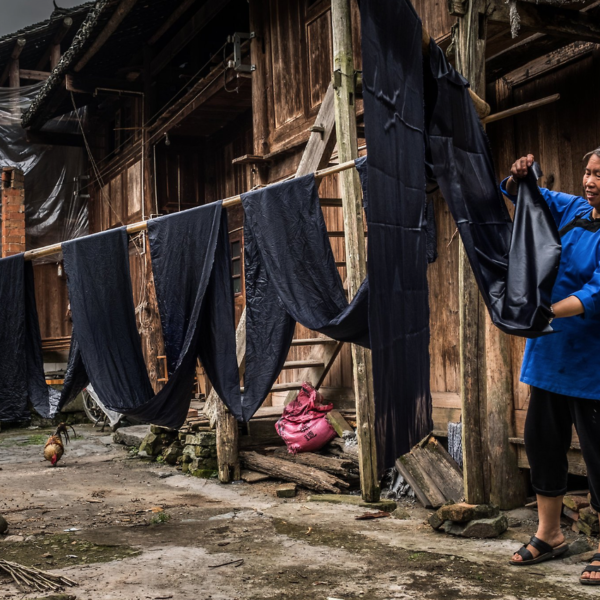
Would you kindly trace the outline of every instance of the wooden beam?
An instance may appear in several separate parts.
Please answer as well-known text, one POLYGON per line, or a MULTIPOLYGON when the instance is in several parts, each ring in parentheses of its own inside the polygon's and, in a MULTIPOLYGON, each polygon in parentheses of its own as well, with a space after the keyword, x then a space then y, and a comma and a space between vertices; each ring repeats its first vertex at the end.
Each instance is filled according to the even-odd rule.
POLYGON ((135 5, 138 0, 121 0, 121 2, 101 32, 95 39, 91 46, 85 53, 75 66, 73 70, 77 73, 81 71, 101 48, 104 44, 116 30, 135 5))
POLYGON ((47 71, 32 70, 26 69, 20 69, 20 78, 28 80, 45 81, 49 77, 51 73, 47 71))
POLYGON ((560 100, 560 94, 556 94, 534 101, 528 102, 518 106, 493 114, 482 120, 482 124, 486 124, 507 118, 554 102, 560 100))
MULTIPOLYGON (((535 31, 549 35, 566 38, 575 41, 586 41, 600 43, 600 20, 596 17, 579 11, 560 8, 543 4, 534 4, 527 2, 518 2, 517 9, 520 19, 521 29, 535 31)), ((510 25, 510 7, 502 0, 489 0, 487 13, 489 21, 502 23, 510 25)))
POLYGON ((184 14, 197 0, 183 0, 160 27, 147 42, 149 46, 153 46, 184 14))
POLYGON ((150 74, 152 78, 168 65, 171 60, 184 48, 188 45, 195 36, 205 27, 229 4, 231 0, 211 0, 210 2, 206 2, 198 11, 182 28, 162 49, 152 61, 150 67, 150 74))
POLYGON ((53 70, 56 66, 60 57, 61 48, 60 47, 62 41, 72 26, 74 20, 70 17, 65 17, 44 54, 37 63, 35 70, 42 70, 50 60, 51 69, 53 70))
POLYGON ((115 90, 127 92, 144 92, 143 82, 133 82, 122 79, 114 79, 80 76, 82 75, 67 74, 65 78, 65 87, 67 91, 75 93, 88 94, 96 95, 98 89, 105 90, 115 90))
MULTIPOLYGON (((356 118, 355 70, 353 56, 350 0, 331 0, 331 12, 333 39, 334 69, 341 74, 334 96, 338 154, 342 163, 358 158, 356 118)), ((352 343, 353 381, 356 402, 361 488, 363 499, 369 502, 378 501, 380 496, 375 435, 375 410, 371 356, 370 351, 352 343)), ((365 225, 363 220, 362 191, 357 171, 353 169, 343 172, 340 177, 344 220, 346 259, 349 300, 355 296, 366 275, 366 250, 364 240, 365 225)))
MULTIPOLYGON (((19 57, 26 43, 26 38, 18 38, 12 51, 11 56, 5 67, 4 71, 0 77, 0 86, 3 86, 5 82, 9 79, 9 75, 14 72, 16 64, 16 70, 18 74, 18 70, 19 66, 18 61, 19 57)), ((11 83, 10 87, 17 87, 19 85, 13 86, 11 83)))
MULTIPOLYGON (((459 261, 460 381, 462 406, 463 458, 463 467, 466 501, 473 504, 486 503, 489 499, 489 487, 487 482, 488 468, 488 458, 485 444, 484 385, 484 353, 482 349, 482 335, 484 331, 483 304, 463 244, 459 241, 459 261)), ((481 97, 485 92, 486 0, 470 0, 465 6, 465 13, 458 18, 458 33, 456 41, 456 68, 470 83, 475 92, 481 97)))

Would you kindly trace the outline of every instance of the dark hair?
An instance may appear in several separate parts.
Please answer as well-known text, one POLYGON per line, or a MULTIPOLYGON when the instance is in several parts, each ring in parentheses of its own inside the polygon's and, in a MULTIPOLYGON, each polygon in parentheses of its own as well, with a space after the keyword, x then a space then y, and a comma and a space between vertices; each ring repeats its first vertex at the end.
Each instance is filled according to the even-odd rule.
POLYGON ((585 154, 582 160, 584 161, 591 157, 593 155, 598 156, 596 157, 600 158, 600 147, 597 148, 585 154))

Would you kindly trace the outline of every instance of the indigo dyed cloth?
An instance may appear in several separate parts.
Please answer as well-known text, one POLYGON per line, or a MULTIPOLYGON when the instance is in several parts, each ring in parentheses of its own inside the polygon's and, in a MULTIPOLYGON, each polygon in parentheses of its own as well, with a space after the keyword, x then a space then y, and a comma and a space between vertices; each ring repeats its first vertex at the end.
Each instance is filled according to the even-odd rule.
MULTIPOLYGON (((584 306, 584 314, 555 320, 552 324, 556 334, 528 340, 522 364, 521 381, 541 389, 570 397, 600 400, 600 386, 595 358, 600 355, 600 220, 592 217, 592 208, 585 198, 541 188, 540 193, 551 212, 560 233, 562 244, 562 255, 557 278, 552 291, 551 303, 557 302, 571 296, 577 297, 584 306)), ((506 179, 501 185, 502 190, 519 209, 528 180, 520 183, 518 197, 506 193, 506 179)), ((528 177, 535 183, 535 175, 531 173, 528 177)))
POLYGON ((17 421, 30 419, 29 402, 40 416, 47 418, 52 417, 57 405, 59 393, 46 385, 44 374, 40 332, 36 307, 32 264, 24 261, 23 253, 0 260, 0 421, 17 421))
POLYGON ((331 248, 321 208, 314 176, 308 175, 241 195, 246 222, 244 226, 246 305, 246 365, 243 404, 244 419, 249 420, 265 399, 283 367, 292 341, 296 322, 335 339, 369 347, 368 316, 368 283, 364 282, 349 306, 331 248))
POLYGON ((427 275, 427 237, 425 213, 426 191, 421 24, 409 1, 361 0, 363 87, 368 155, 365 162, 357 164, 363 185, 367 191, 366 214, 368 225, 369 327, 372 353, 375 400, 375 423, 379 470, 392 467, 397 457, 405 453, 432 430, 429 348, 429 315, 427 275))
POLYGON ((237 417, 241 418, 239 379, 236 359, 232 293, 230 287, 227 223, 220 202, 150 221, 148 225, 155 283, 170 373, 169 380, 161 391, 155 395, 148 378, 135 316, 129 268, 128 236, 124 227, 63 243, 64 264, 67 275, 73 322, 73 342, 66 386, 74 396, 89 380, 107 408, 154 424, 177 428, 185 421, 191 398, 198 355, 205 360, 204 366, 218 394, 237 417))
POLYGON ((558 271, 561 249, 560 239, 552 215, 537 186, 535 176, 541 176, 541 172, 531 173, 521 187, 513 224, 504 201, 499 193, 488 140, 469 95, 467 81, 448 64, 441 49, 432 41, 430 45, 430 60, 425 62, 425 98, 429 163, 456 223, 479 288, 493 323, 505 333, 531 338, 553 332, 549 324, 551 292, 558 271))

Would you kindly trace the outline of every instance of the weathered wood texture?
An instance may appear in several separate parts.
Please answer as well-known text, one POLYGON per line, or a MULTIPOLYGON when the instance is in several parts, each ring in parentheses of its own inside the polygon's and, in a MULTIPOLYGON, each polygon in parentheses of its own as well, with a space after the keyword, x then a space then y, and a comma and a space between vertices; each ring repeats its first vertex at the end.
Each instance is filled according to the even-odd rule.
POLYGON ((353 480, 358 478, 358 474, 356 470, 356 462, 348 459, 330 457, 308 452, 296 454, 290 454, 286 448, 279 448, 273 453, 275 457, 297 464, 316 468, 343 479, 349 479, 353 480))
MULTIPOLYGON (((335 108, 338 154, 341 163, 358 158, 358 148, 356 118, 354 65, 352 43, 351 9, 349 0, 332 0, 331 7, 333 36, 335 108)), ((365 501, 378 502, 380 493, 377 466, 377 452, 375 434, 375 407, 371 355, 370 351, 353 344, 351 348, 353 363, 353 382, 357 412, 357 433, 358 437, 362 496, 365 501)), ((341 173, 341 184, 346 252, 346 261, 349 301, 355 296, 366 275, 366 248, 364 240, 365 227, 362 203, 362 193, 357 171, 352 169, 341 173)))
POLYGON ((290 462, 280 458, 264 456, 254 452, 244 451, 239 453, 243 465, 248 469, 266 474, 276 478, 295 483, 308 489, 320 492, 331 492, 339 495, 341 488, 348 488, 349 484, 335 476, 316 468, 290 462))
MULTIPOLYGON (((488 499, 488 458, 485 446, 485 399, 483 393, 485 382, 485 357, 483 347, 484 318, 481 298, 463 246, 459 241, 459 304, 460 326, 460 364, 463 432, 463 464, 465 484, 465 495, 467 502, 474 504, 485 503, 488 499)), ((460 17, 456 46, 456 66, 458 71, 469 80, 472 89, 482 98, 485 90, 485 18, 486 4, 485 0, 471 0, 466 7, 467 13, 460 17)))
MULTIPOLYGON (((518 157, 532 152, 541 165, 544 173, 541 183, 543 187, 580 195, 584 164, 583 155, 598 145, 596 133, 600 127, 600 120, 594 106, 594 93, 598 85, 592 75, 600 67, 600 54, 596 50, 584 54, 574 61, 562 67, 555 65, 554 70, 529 80, 520 73, 513 88, 500 81, 496 86, 496 98, 499 108, 506 108, 527 102, 555 93, 561 94, 560 101, 488 126, 488 131, 500 180, 509 174, 510 166, 518 157)), ((519 381, 520 369, 525 342, 522 338, 511 338, 510 357, 512 366, 511 377, 514 412, 511 424, 516 438, 523 438, 525 419, 529 398, 529 387, 519 381)), ((570 452, 570 473, 581 474, 584 468, 579 451, 575 449, 570 452)), ((527 467, 524 448, 518 448, 518 465, 527 467)), ((579 441, 573 436, 574 446, 579 441)))
POLYGON ((62 337, 71 335, 72 326, 67 313, 69 305, 66 279, 57 276, 57 263, 34 265, 35 292, 41 335, 42 339, 62 337))
POLYGON ((437 508, 449 501, 458 502, 464 500, 464 490, 462 474, 457 464, 435 438, 430 437, 417 445, 408 453, 398 458, 396 462, 396 468, 412 488, 423 506, 427 508, 437 508))

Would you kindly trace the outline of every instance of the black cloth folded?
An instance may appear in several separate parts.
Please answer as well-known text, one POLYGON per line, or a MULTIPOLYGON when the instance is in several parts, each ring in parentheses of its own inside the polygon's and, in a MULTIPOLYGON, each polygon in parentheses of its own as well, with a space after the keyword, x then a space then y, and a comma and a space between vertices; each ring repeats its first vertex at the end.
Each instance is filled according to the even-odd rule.
POLYGON ((537 186, 536 177, 542 176, 538 165, 519 187, 519 194, 513 222, 497 185, 489 143, 469 95, 467 81, 448 64, 441 49, 431 40, 430 59, 425 61, 425 102, 429 163, 456 223, 479 288, 493 323, 504 332, 521 337, 534 338, 554 332, 549 324, 552 289, 557 275, 561 252, 560 238, 552 215, 537 186))
POLYGON ((40 332, 36 306, 32 264, 24 261, 24 254, 0 259, 0 338, 0 421, 6 422, 30 419, 29 402, 39 415, 45 418, 51 417, 58 404, 59 393, 46 385, 44 374, 40 332))
POLYGON ((312 174, 241 195, 245 218, 244 228, 246 303, 246 365, 243 404, 244 419, 249 420, 263 402, 282 369, 292 341, 296 322, 338 340, 369 347, 368 314, 369 283, 365 280, 351 303, 349 304, 336 266, 320 204, 316 183, 312 174))
POLYGON ((76 395, 90 380, 106 408, 155 424, 177 428, 185 421, 193 390, 197 356, 201 358, 215 389, 237 417, 242 418, 238 369, 236 360, 234 319, 227 237, 227 221, 220 202, 154 220, 148 223, 153 272, 169 367, 169 380, 158 394, 154 395, 145 364, 135 316, 129 267, 128 235, 124 227, 63 243, 64 264, 67 275, 73 322, 73 340, 66 384, 69 397, 76 395))
POLYGON ((362 29, 363 93, 365 109, 365 127, 368 149, 367 160, 357 164, 367 199, 365 207, 368 226, 369 324, 372 353, 375 400, 375 422, 379 471, 393 466, 397 459, 433 429, 429 376, 429 316, 427 270, 427 221, 425 217, 426 191, 421 23, 409 1, 362 0, 360 4, 362 29))

